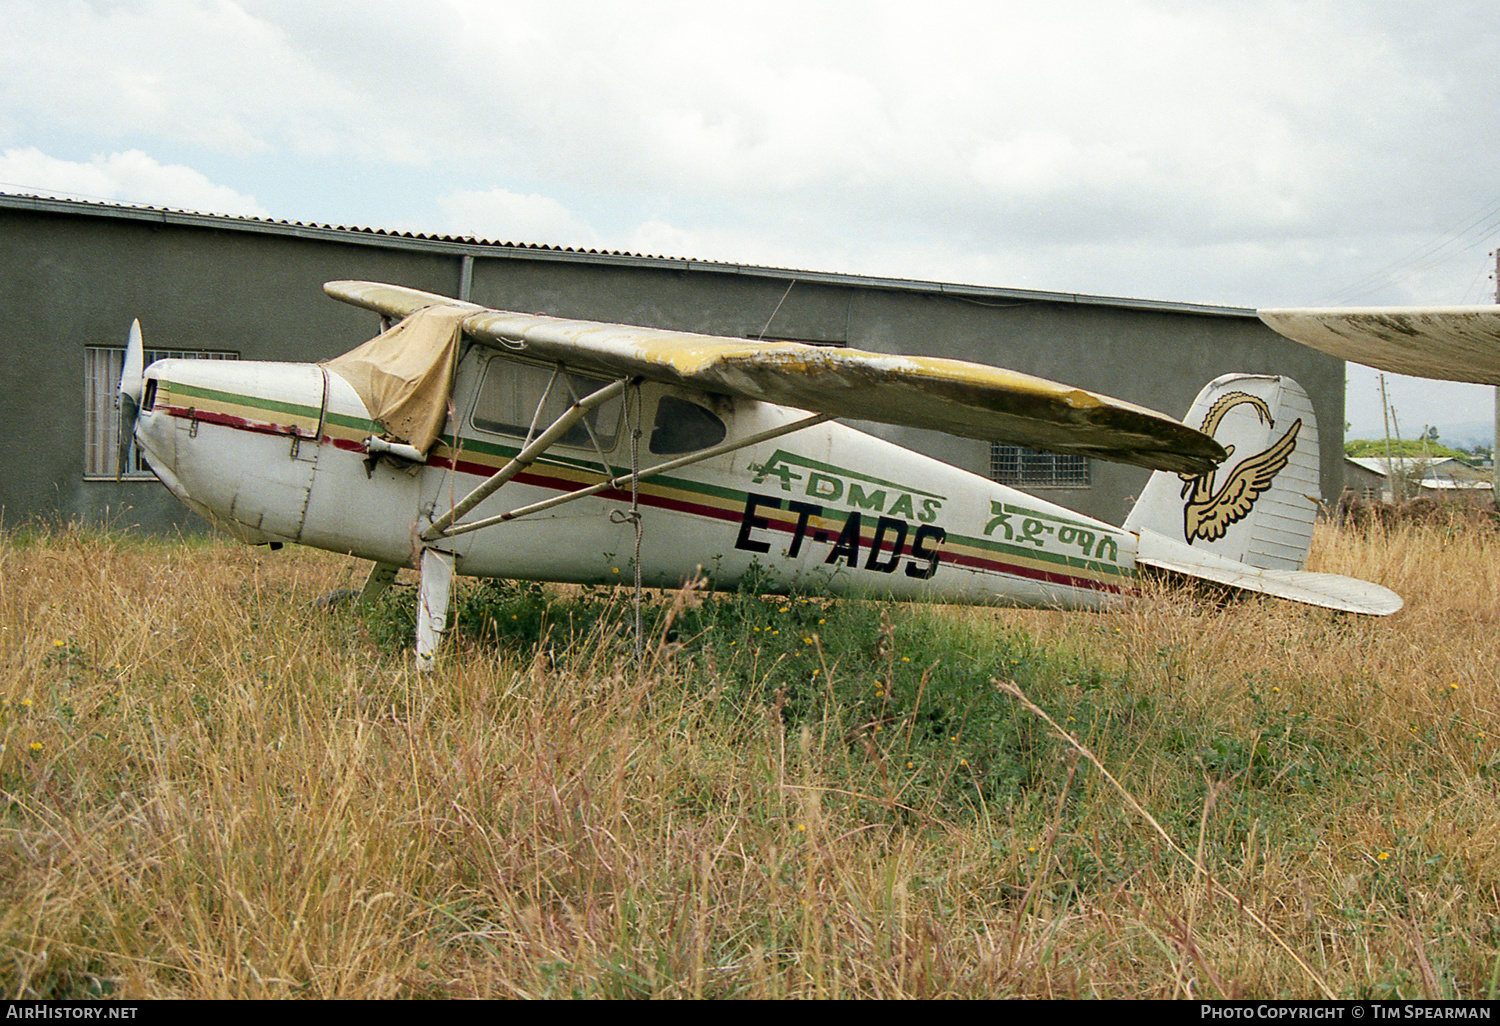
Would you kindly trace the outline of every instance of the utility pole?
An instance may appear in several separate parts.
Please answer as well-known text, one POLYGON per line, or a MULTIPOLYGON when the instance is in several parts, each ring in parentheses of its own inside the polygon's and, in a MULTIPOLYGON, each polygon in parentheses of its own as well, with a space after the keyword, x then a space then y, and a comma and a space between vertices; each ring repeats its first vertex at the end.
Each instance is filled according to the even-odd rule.
MULTIPOLYGON (((1495 424, 1492 442, 1492 502, 1500 506, 1500 386, 1496 386, 1494 403, 1495 409, 1495 424)), ((1496 303, 1500 305, 1500 247, 1493 252, 1496 263, 1494 279, 1496 284, 1496 303)))
POLYGON ((1404 499, 1401 493, 1404 489, 1399 486, 1392 459, 1391 448, 1390 408, 1387 395, 1385 377, 1383 373, 1379 375, 1379 382, 1383 413, 1386 460, 1385 461, 1386 478, 1390 489, 1390 503, 1394 505, 1398 504, 1404 499))

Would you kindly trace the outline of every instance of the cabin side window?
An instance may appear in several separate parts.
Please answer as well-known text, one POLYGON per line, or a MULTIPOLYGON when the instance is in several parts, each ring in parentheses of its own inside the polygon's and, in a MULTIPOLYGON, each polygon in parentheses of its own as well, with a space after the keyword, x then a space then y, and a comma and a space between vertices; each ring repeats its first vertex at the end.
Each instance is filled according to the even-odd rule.
MULTIPOLYGON (((581 399, 609 384, 608 380, 570 372, 557 373, 556 367, 534 365, 503 358, 492 358, 488 362, 471 417, 472 426, 484 431, 521 437, 538 435, 569 409, 575 397, 581 399)), ((607 451, 613 448, 618 434, 623 400, 618 396, 592 410, 558 440, 558 444, 577 447, 593 447, 588 434, 591 429, 601 448, 607 451)))
POLYGON ((1086 456, 1044 452, 1020 446, 995 442, 991 444, 990 478, 998 483, 1021 488, 1072 488, 1089 487, 1091 483, 1090 462, 1086 456))
MULTIPOLYGON (((125 355, 124 347, 85 347, 85 477, 115 480, 120 432, 119 386, 125 355)), ((218 351, 145 349, 143 356, 145 368, 160 359, 197 359, 238 360, 237 352, 218 351)), ((122 475, 124 479, 154 478, 133 442, 122 475)))
POLYGON ((659 400, 648 446, 651 454, 666 455, 688 453, 711 447, 723 441, 727 433, 726 425, 715 413, 696 403, 665 394, 659 400))

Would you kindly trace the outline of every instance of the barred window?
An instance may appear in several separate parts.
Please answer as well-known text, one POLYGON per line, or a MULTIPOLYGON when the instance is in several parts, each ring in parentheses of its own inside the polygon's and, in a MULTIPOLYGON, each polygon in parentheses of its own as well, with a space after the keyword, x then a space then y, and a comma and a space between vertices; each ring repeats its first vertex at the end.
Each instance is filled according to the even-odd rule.
MULTIPOLYGON (((85 477, 115 479, 116 473, 120 409, 118 391, 125 353, 124 347, 86 347, 85 355, 85 477)), ((143 367, 160 359, 238 359, 238 354, 230 352, 145 349, 143 367)), ((132 443, 122 477, 139 479, 153 476, 132 443)))
POLYGON ((1090 460, 1084 456, 1043 452, 1024 447, 996 442, 991 444, 990 477, 996 482, 1014 487, 1027 488, 1064 487, 1076 488, 1090 486, 1090 460))

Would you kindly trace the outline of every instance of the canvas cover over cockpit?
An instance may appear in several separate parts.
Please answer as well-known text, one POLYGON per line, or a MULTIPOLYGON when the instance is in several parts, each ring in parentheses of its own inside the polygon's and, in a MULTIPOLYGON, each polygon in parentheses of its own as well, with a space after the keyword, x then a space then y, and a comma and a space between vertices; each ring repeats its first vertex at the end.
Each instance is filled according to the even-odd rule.
POLYGON ((346 380, 352 386, 389 440, 406 443, 425 454, 440 434, 446 420, 462 336, 462 321, 473 313, 473 308, 437 305, 417 310, 384 332, 347 353, 325 362, 324 366, 346 380))

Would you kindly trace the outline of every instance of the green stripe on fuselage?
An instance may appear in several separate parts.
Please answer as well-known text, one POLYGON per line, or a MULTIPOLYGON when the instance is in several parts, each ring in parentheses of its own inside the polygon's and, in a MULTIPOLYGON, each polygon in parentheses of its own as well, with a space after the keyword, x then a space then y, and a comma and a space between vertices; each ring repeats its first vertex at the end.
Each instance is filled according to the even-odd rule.
POLYGON ((314 421, 318 420, 321 412, 319 407, 293 403, 261 397, 228 392, 179 382, 170 382, 169 386, 173 397, 185 396, 234 405, 292 415, 314 421))

